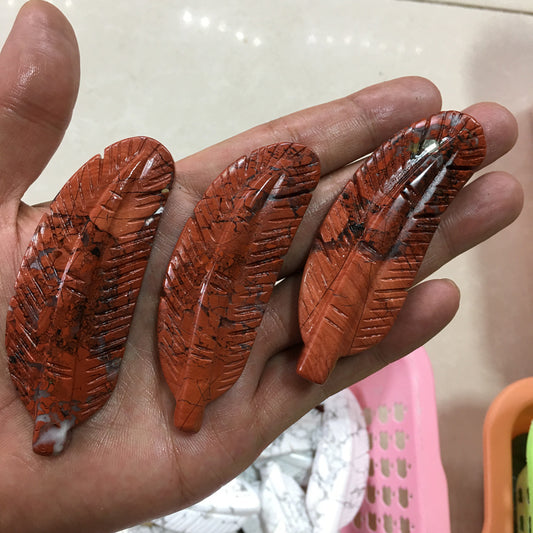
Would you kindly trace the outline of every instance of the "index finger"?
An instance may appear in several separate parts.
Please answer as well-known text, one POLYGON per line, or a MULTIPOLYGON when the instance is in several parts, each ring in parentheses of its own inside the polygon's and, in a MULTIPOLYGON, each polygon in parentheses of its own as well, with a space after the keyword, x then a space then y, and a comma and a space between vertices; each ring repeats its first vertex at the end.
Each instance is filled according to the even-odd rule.
POLYGON ((406 77, 374 85, 345 97, 279 118, 256 127, 199 152, 176 163, 176 175, 181 185, 191 192, 201 195, 210 183, 222 170, 236 159, 259 147, 282 141, 302 143, 312 149, 319 156, 323 175, 341 167, 365 155, 400 129, 440 110, 441 98, 438 89, 428 80, 416 77, 406 77))

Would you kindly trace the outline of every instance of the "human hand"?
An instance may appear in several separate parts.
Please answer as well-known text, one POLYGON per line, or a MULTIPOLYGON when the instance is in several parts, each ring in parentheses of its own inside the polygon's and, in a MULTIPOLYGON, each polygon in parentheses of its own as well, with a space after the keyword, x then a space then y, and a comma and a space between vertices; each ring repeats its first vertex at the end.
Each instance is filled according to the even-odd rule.
MULTIPOLYGON (((434 85, 419 78, 406 78, 371 87, 348 97, 279 119, 251 130, 176 163, 176 180, 163 215, 137 306, 118 383, 112 397, 100 412, 76 429, 72 442, 64 454, 50 458, 35 455, 31 448, 32 422, 9 377, 3 347, 0 359, 0 531, 111 531, 187 506, 204 497, 244 469, 271 440, 303 414, 329 396, 423 344, 450 321, 458 307, 458 287, 446 280, 425 281, 413 288, 393 329, 380 345, 357 356, 342 359, 324 386, 307 383, 295 374, 300 342, 297 319, 298 278, 312 237, 328 207, 355 170, 352 161, 359 159, 401 128, 440 110, 440 97, 434 85), (274 291, 244 373, 232 389, 207 407, 202 428, 197 434, 182 434, 172 425, 173 399, 158 366, 155 335, 157 306, 163 277, 176 239, 209 183, 231 162, 258 147, 280 141, 295 141, 311 147, 321 159, 323 176, 284 264, 284 279, 274 291)), ((4 328, 6 312, 21 258, 45 207, 31 207, 21 203, 21 196, 41 172, 61 140, 72 112, 78 85, 79 59, 74 35, 67 21, 53 6, 35 0, 24 7, 0 56, 0 167, 2 218, 0 236, 5 252, 0 261, 0 323, 4 328)), ((417 277, 420 282, 441 265, 505 227, 520 212, 522 197, 520 185, 506 173, 490 172, 463 189, 444 216, 417 277)), ((466 110, 484 126, 487 142, 487 165, 512 147, 516 136, 516 122, 506 110, 493 104, 478 104, 466 110)))

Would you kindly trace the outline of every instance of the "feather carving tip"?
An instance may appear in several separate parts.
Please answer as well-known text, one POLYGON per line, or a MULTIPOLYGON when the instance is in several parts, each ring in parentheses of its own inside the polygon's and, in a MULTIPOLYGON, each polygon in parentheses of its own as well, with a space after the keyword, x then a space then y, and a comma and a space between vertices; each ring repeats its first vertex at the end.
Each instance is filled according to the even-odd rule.
POLYGON ((176 428, 184 432, 191 433, 196 433, 201 429, 204 411, 204 407, 200 405, 194 405, 187 401, 177 399, 174 414, 174 424, 176 428))
POLYGON ((329 345, 326 347, 323 343, 315 342, 303 346, 297 365, 297 374, 308 381, 318 384, 325 383, 334 367, 337 359, 335 352, 334 347, 329 345))

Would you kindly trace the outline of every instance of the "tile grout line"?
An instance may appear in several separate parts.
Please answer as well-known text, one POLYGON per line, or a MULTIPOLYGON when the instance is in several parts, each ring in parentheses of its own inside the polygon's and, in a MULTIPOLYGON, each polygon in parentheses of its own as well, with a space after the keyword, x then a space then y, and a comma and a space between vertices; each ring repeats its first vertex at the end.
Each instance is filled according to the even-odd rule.
POLYGON ((465 8, 482 10, 485 11, 492 11, 506 13, 519 14, 529 16, 533 16, 532 12, 516 9, 501 7, 486 6, 475 4, 468 4, 455 2, 451 0, 400 0, 399 1, 415 3, 432 4, 465 8))

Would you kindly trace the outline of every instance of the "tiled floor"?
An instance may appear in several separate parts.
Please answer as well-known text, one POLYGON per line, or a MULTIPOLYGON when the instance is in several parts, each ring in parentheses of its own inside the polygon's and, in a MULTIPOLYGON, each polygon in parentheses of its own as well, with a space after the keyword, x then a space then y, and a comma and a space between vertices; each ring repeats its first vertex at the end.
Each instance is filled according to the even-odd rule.
POLYGON ((446 5, 455 5, 468 8, 473 8, 495 10, 525 14, 529 13, 533 13, 533 6, 529 0, 408 0, 406 1, 431 2, 446 5))
MULTIPOLYGON (((525 212, 511 228, 447 266, 439 275, 453 278, 462 290, 462 308, 453 323, 426 347, 435 367, 443 461, 449 479, 452 531, 463 533, 479 533, 482 522, 482 459, 481 438, 483 418, 492 399, 506 384, 533 373, 532 282, 533 244, 532 124, 533 76, 533 18, 529 0, 484 0, 482 5, 508 10, 470 8, 450 4, 392 0, 270 1, 268 11, 258 2, 202 0, 193 2, 166 0, 158 3, 139 0, 55 0, 70 19, 78 35, 82 57, 82 83, 77 108, 63 145, 27 198, 30 202, 47 200, 79 165, 112 141, 132 135, 147 134, 159 139, 179 158, 261 122, 316 103, 333 99, 379 81, 413 73, 431 78, 442 90, 445 108, 461 108, 479 100, 495 100, 509 107, 519 119, 521 134, 517 147, 497 166, 515 173, 526 187, 525 212)), ((21 0, 0 1, 0 33, 6 35, 21 0)), ((478 0, 456 3, 481 4, 478 0)))

